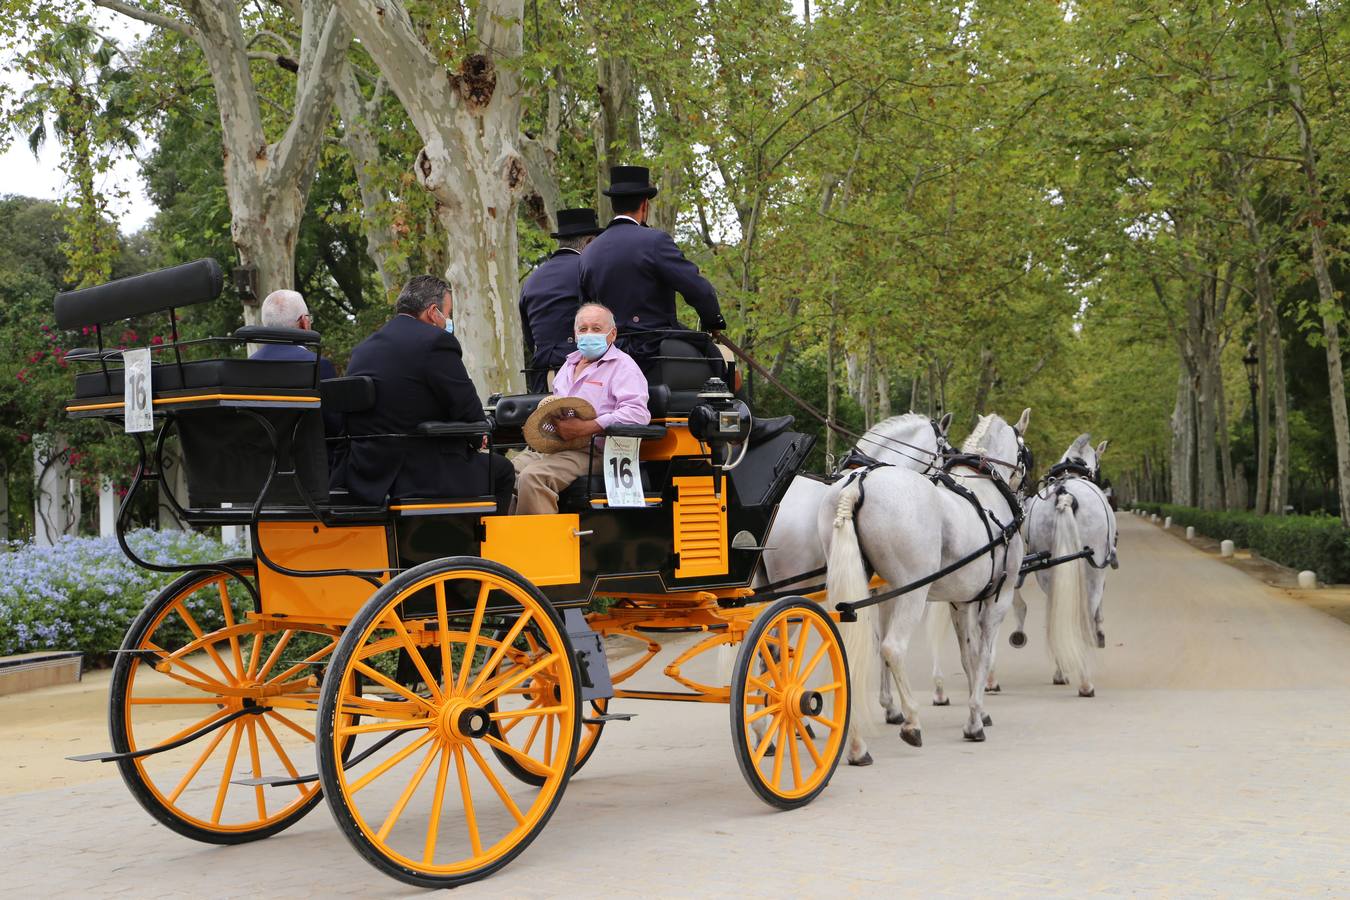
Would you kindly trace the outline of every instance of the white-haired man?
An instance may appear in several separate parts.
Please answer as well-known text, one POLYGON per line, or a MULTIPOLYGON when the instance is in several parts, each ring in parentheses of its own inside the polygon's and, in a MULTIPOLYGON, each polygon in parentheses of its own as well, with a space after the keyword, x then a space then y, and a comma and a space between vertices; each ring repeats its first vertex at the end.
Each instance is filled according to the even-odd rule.
MULTIPOLYGON (((568 355, 555 376, 551 392, 557 397, 580 397, 590 402, 598 414, 594 420, 563 418, 557 421, 558 435, 565 440, 602 434, 606 427, 619 424, 644 425, 651 421, 648 405, 648 382, 636 362, 626 353, 614 345, 617 332, 615 317, 607 307, 597 303, 585 303, 575 312, 573 332, 577 349, 568 355)), ((558 512, 558 494, 577 478, 588 473, 593 454, 586 449, 541 454, 530 449, 512 459, 517 475, 517 514, 549 514, 558 512)), ((598 464, 602 458, 596 453, 593 460, 598 464)))
MULTIPOLYGON (((313 330, 313 321, 302 295, 294 290, 278 290, 272 292, 264 299, 261 309, 262 326, 270 328, 313 330)), ((313 350, 298 344, 268 343, 261 345, 250 355, 250 359, 264 361, 289 361, 312 362, 316 356, 313 350)), ((331 435, 339 434, 344 426, 342 414, 324 412, 325 433, 331 435)), ((320 379, 336 378, 337 374, 334 364, 321 356, 318 361, 320 379)))

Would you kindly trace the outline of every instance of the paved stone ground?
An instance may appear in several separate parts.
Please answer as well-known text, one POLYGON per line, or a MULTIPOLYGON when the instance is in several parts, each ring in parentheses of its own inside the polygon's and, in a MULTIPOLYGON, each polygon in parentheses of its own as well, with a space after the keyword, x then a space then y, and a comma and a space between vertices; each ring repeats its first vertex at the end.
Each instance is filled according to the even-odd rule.
MULTIPOLYGON (((636 702, 637 719, 610 727, 594 759, 572 783, 556 816, 535 844, 501 874, 463 890, 470 896, 804 896, 1165 894, 1170 895, 1346 895, 1350 877, 1350 628, 1128 515, 1122 517, 1121 568, 1107 583, 1107 646, 1092 701, 1051 685, 1043 648, 1043 603, 1032 588, 1031 649, 1000 651, 1002 693, 989 701, 995 724, 982 746, 961 741, 960 689, 951 708, 923 708, 925 747, 913 750, 888 733, 873 740, 871 769, 842 768, 816 803, 793 813, 773 812, 743 784, 732 755, 725 708, 636 702)), ((199 846, 156 825, 114 779, 0 797, 2 889, 8 896, 401 896, 414 894, 363 863, 322 809, 277 838, 238 847, 199 846)), ((918 650, 911 671, 925 685, 928 653, 918 650)), ((0 731, 0 756, 10 759, 15 730, 0 731)), ((943 649, 948 673, 957 669, 954 645, 943 649)), ((102 748, 101 726, 88 736, 89 749, 102 748)))

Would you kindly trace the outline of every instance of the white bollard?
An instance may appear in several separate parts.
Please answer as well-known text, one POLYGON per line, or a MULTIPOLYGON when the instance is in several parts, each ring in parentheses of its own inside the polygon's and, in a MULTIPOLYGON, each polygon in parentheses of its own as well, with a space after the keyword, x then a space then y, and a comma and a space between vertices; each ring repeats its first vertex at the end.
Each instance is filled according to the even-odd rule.
POLYGON ((1233 557, 1235 552, 1235 545, 1233 541, 1225 539, 1221 541, 1220 550, 1221 557, 1233 557))
POLYGON ((1305 570, 1298 573, 1298 585, 1300 589, 1310 590, 1317 588, 1317 582, 1316 575, 1313 571, 1305 570))
POLYGON ((1159 520, 1158 514, 1153 514, 1150 518, 1151 522, 1156 524, 1159 520))
POLYGON ((1172 517, 1169 516, 1165 518, 1163 526, 1164 529, 1170 529, 1172 522, 1172 517))
POLYGON ((1186 531, 1186 539, 1189 541, 1194 539, 1196 534, 1194 526, 1187 526, 1186 531))

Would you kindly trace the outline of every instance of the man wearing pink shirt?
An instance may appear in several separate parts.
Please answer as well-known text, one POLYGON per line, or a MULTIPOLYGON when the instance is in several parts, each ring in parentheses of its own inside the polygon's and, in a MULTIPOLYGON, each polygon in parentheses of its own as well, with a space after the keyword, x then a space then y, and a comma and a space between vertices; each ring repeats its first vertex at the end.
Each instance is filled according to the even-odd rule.
MULTIPOLYGON (((607 307, 597 303, 585 303, 578 309, 573 323, 577 350, 569 354, 555 376, 552 391, 555 396, 582 398, 591 403, 598 415, 591 421, 565 417, 555 423, 559 436, 565 440, 602 434, 611 424, 644 425, 649 423, 648 382, 635 361, 625 352, 614 346, 617 330, 614 315, 607 307)), ((512 460, 517 473, 517 514, 557 514, 558 493, 579 477, 588 473, 593 454, 583 448, 545 455, 528 449, 512 460)), ((597 468, 602 458, 598 453, 593 456, 597 468)))

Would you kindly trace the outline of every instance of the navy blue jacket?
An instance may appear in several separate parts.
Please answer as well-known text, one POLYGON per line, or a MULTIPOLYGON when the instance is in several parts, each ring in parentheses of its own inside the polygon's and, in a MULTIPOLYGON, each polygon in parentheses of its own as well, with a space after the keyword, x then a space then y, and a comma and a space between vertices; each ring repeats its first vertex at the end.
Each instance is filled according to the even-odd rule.
POLYGON ((722 328, 722 316, 715 290, 694 264, 686 259, 669 235, 658 229, 643 227, 628 219, 616 218, 587 247, 581 256, 580 273, 582 295, 584 299, 603 303, 614 312, 620 332, 630 336, 626 349, 636 357, 653 355, 659 345, 660 335, 643 336, 643 332, 681 329, 676 316, 675 297, 676 291, 696 310, 704 329, 722 328))
POLYGON ((580 253, 570 249, 560 249, 531 273, 522 286, 519 307, 525 342, 527 382, 532 393, 547 392, 546 377, 548 369, 556 371, 575 348, 573 331, 575 314, 580 302, 580 253))
MULTIPOLYGON (((349 435, 415 434, 420 423, 431 421, 475 422, 485 420, 481 399, 462 362, 461 346, 453 335, 407 315, 397 315, 353 350, 347 372, 348 376, 370 376, 375 380, 376 402, 372 409, 346 416, 349 435)), ((334 487, 346 487, 357 501, 380 504, 386 498, 477 496, 489 492, 485 476, 477 473, 473 458, 477 456, 465 439, 402 438, 398 439, 352 440, 345 464, 333 478, 334 487)))
MULTIPOLYGON (((261 344, 257 351, 250 355, 250 359, 269 361, 313 361, 315 356, 314 352, 302 346, 293 344, 261 344)), ((324 411, 323 416, 325 432, 329 437, 340 434, 343 427, 343 416, 339 413, 333 413, 324 411)), ((318 363, 320 380, 324 380, 338 377, 333 362, 321 356, 318 363)))

